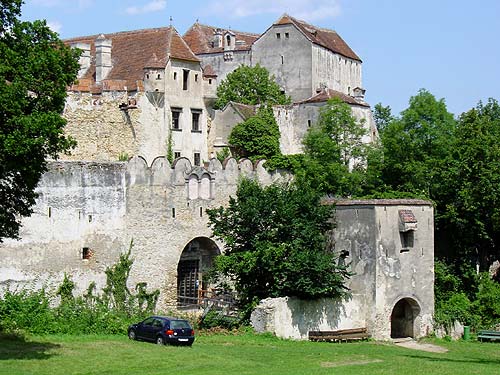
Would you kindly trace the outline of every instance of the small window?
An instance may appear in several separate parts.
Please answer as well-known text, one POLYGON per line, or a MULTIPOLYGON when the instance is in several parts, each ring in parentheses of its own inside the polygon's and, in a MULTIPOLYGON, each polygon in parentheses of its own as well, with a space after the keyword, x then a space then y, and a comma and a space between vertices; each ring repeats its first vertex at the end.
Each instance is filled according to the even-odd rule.
POLYGON ((47 213, 49 218, 51 218, 52 214, 52 210, 51 207, 48 207, 48 213, 47 213))
POLYGON ((183 70, 183 90, 188 90, 189 71, 190 70, 183 70))
POLYGON ((195 82, 198 82, 198 74, 195 74, 195 82))
POLYGON ((172 209, 172 218, 175 218, 176 216, 176 212, 174 206, 172 209))
POLYGON ((232 36, 228 35, 226 37, 226 42, 227 46, 231 46, 231 37, 232 36))
POLYGON ((148 74, 146 74, 146 79, 149 79, 150 77, 150 75, 148 74))
POLYGON ((204 216, 203 215, 203 209, 201 206, 199 210, 200 217, 204 216))
POLYGON ((155 79, 160 80, 161 78, 161 74, 157 74, 157 78, 155 79))
POLYGON ((278 39, 282 38, 281 37, 280 33, 276 33, 276 38, 278 39))
POLYGON ((200 120, 201 110, 192 110, 192 129, 190 129, 194 132, 201 132, 200 125, 200 120))
POLYGON ((171 108, 172 118, 172 129, 178 130, 181 129, 180 124, 180 115, 182 111, 182 109, 180 108, 171 108))
POLYGON ((307 121, 308 127, 311 127, 312 123, 312 121, 310 120, 307 121))
POLYGON ((284 57, 285 56, 281 55, 281 64, 284 64, 284 57))
POLYGON ((289 33, 287 33, 289 32, 285 33, 285 38, 288 39, 289 39, 289 33))
POLYGON ((212 84, 212 79, 209 79, 208 82, 210 84, 212 84))
POLYGON ((82 259, 84 260, 88 260, 92 257, 92 253, 89 247, 83 247, 82 250, 82 259))
POLYGON ((194 165, 196 166, 200 166, 201 162, 201 158, 200 153, 196 152, 194 154, 194 165))
POLYGON ((181 157, 181 152, 174 152, 174 159, 177 159, 181 157))
POLYGON ((173 75, 173 79, 176 80, 177 78, 177 72, 174 72, 173 75))
POLYGON ((413 230, 409 230, 405 232, 400 232, 401 238, 402 250, 400 251, 401 253, 410 251, 409 250, 409 249, 414 247, 414 232, 413 230))

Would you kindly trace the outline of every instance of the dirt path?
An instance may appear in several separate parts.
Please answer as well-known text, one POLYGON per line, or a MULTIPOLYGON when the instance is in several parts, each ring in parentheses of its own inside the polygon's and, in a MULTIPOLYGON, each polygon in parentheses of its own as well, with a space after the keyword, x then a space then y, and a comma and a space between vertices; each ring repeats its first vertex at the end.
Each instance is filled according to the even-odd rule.
POLYGON ((411 339, 402 339, 394 340, 395 345, 406 348, 411 349, 418 350, 435 353, 444 353, 448 352, 448 349, 436 345, 424 343, 419 343, 410 338, 411 339))

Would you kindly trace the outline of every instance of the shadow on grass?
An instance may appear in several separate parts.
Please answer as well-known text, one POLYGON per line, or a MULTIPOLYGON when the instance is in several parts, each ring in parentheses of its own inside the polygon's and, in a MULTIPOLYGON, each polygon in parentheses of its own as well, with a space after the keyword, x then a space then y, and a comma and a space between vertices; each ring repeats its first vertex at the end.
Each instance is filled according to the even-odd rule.
POLYGON ((17 359, 38 360, 48 359, 56 354, 52 350, 59 348, 60 345, 47 342, 41 342, 29 341, 22 335, 10 333, 4 333, 0 332, 0 361, 5 360, 17 359))
POLYGON ((418 355, 406 355, 404 356, 414 359, 424 359, 431 362, 441 362, 462 363, 481 364, 488 365, 500 365, 500 360, 494 359, 469 358, 454 359, 452 358, 435 357, 418 355))

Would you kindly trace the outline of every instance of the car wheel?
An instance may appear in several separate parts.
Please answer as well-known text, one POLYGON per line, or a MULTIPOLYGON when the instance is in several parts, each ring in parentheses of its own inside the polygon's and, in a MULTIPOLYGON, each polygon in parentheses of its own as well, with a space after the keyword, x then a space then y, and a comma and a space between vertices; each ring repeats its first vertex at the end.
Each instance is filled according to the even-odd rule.
POLYGON ((165 342, 163 338, 164 337, 158 336, 156 340, 156 344, 160 345, 164 345, 165 343, 165 342))
POLYGON ((128 336, 130 340, 136 340, 136 335, 135 330, 131 329, 128 333, 128 336))

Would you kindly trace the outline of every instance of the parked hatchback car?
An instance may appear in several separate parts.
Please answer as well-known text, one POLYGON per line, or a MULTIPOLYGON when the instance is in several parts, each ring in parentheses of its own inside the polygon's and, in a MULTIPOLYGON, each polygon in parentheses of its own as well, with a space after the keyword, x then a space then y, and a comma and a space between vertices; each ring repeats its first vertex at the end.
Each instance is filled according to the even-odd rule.
POLYGON ((193 343, 195 338, 195 334, 193 329, 187 320, 168 317, 156 316, 147 317, 144 321, 128 326, 128 337, 133 340, 144 340, 154 342, 160 345, 169 344, 178 344, 191 346, 193 343))

